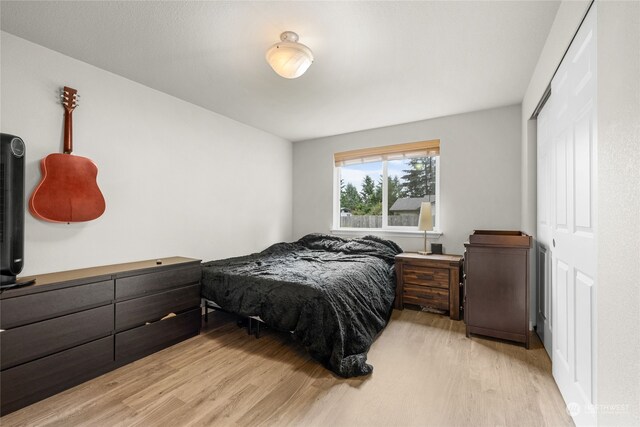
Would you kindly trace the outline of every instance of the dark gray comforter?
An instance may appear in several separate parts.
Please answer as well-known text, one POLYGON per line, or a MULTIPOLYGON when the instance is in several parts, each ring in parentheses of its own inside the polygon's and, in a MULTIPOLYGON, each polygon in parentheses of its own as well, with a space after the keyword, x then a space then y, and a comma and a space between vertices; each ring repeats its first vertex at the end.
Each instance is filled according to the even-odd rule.
POLYGON ((394 256, 402 251, 395 243, 372 236, 349 240, 323 234, 309 234, 296 242, 275 244, 260 253, 203 264, 202 294, 226 310, 245 316, 259 316, 266 324, 281 330, 292 331, 314 358, 339 375, 345 377, 369 374, 374 367, 366 363, 367 353, 375 337, 386 325, 390 315, 395 292, 394 256))

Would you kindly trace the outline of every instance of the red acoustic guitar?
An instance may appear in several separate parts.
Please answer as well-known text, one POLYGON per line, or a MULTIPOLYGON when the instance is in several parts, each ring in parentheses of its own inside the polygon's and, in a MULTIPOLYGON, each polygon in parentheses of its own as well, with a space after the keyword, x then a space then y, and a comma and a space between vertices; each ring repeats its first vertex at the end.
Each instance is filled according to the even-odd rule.
POLYGON ((31 196, 29 205, 31 213, 36 217, 47 221, 64 223, 90 221, 101 216, 105 210, 105 201, 96 181, 98 170, 94 162, 84 157, 72 155, 72 113, 77 105, 78 94, 76 90, 65 86, 62 95, 62 104, 65 110, 64 133, 64 153, 50 154, 41 161, 42 179, 31 196))

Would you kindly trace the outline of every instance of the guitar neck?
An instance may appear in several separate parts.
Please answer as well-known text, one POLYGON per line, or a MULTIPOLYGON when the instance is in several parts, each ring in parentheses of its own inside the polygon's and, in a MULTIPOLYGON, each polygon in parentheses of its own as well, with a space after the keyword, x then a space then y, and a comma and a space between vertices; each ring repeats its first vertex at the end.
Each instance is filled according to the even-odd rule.
POLYGON ((73 149, 72 134, 72 112, 78 104, 77 99, 78 99, 77 90, 69 87, 65 86, 62 91, 61 95, 62 99, 62 104, 65 110, 64 129, 64 147, 63 152, 66 154, 71 154, 73 149))
POLYGON ((63 152, 66 154, 71 154, 73 149, 72 134, 72 113, 69 109, 65 109, 64 130, 64 148, 63 152))

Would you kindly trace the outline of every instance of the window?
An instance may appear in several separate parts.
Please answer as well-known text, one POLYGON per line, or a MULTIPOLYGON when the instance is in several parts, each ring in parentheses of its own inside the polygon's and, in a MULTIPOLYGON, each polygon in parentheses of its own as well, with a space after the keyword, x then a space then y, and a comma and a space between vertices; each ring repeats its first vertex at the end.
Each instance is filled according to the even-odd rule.
POLYGON ((417 230, 421 202, 431 202, 434 228, 438 231, 439 155, 439 140, 434 140, 338 153, 334 154, 336 177, 336 183, 334 191, 334 229, 374 229, 417 230))

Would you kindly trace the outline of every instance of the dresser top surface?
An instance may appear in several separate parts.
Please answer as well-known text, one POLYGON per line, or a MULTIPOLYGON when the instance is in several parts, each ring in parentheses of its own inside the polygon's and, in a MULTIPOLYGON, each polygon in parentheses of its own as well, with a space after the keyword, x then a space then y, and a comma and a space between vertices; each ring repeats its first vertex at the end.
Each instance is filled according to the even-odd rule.
POLYGON ((44 291, 42 287, 54 284, 71 283, 88 279, 103 280, 110 280, 112 276, 121 274, 124 275, 131 272, 149 273, 156 269, 161 270, 166 267, 171 266, 177 266, 184 264, 200 263, 201 260, 197 259, 182 257, 167 257, 162 258, 126 263, 101 266, 58 272, 30 276, 26 276, 18 278, 17 282, 21 283, 36 279, 35 283, 28 286, 5 290, 0 296, 0 298, 6 298, 34 293, 44 291))
POLYGON ((524 248, 530 248, 532 245, 532 236, 529 235, 521 231, 501 230, 474 230, 474 233, 469 236, 469 241, 464 244, 466 248, 473 246, 492 246, 511 247, 515 248, 519 247, 524 248))

